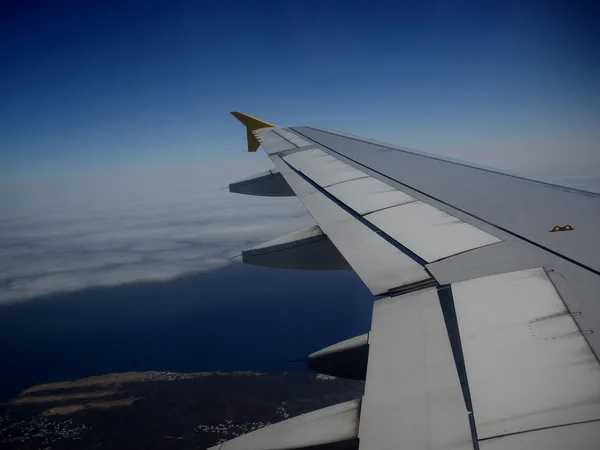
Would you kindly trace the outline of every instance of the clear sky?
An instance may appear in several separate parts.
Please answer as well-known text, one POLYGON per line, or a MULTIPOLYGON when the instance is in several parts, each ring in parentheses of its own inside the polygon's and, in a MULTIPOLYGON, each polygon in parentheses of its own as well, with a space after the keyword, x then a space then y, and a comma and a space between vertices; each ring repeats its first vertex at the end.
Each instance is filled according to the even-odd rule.
POLYGON ((278 2, 160 2, 152 1, 3 2, 0 11, 0 178, 32 178, 162 167, 166 165, 241 162, 254 155, 244 155, 244 132, 227 112, 237 109, 282 125, 319 125, 425 150, 494 147, 498 145, 555 142, 567 153, 573 147, 588 147, 584 152, 598 152, 600 108, 600 38, 596 28, 598 15, 593 3, 565 2, 373 2, 326 1, 278 2))
POLYGON ((312 1, 276 2, 186 1, 2 0, 0 12, 0 319, 0 357, 12 369, 0 383, 5 393, 35 383, 128 370, 285 370, 282 362, 367 331, 372 299, 354 274, 277 271, 232 264, 230 258, 255 245, 315 223, 296 198, 260 198, 230 194, 221 187, 272 166, 262 151, 247 155, 244 128, 227 113, 237 109, 279 125, 317 125, 512 171, 559 168, 558 182, 594 180, 600 192, 600 42, 596 7, 575 1, 440 2, 312 1))

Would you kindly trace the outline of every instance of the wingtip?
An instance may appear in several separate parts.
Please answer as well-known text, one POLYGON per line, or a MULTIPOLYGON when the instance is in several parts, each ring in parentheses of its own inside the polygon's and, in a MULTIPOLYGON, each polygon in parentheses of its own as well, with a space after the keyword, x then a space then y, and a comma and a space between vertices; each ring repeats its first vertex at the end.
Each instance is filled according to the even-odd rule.
POLYGON ((277 126, 259 119, 238 111, 232 111, 231 114, 246 127, 247 131, 248 148, 248 152, 255 152, 260 145, 260 143, 253 133, 255 131, 264 128, 273 128, 277 126))
POLYGON ((232 111, 231 114, 239 121, 249 129, 249 130, 254 131, 261 128, 276 127, 276 125, 267 122, 239 111, 232 111))

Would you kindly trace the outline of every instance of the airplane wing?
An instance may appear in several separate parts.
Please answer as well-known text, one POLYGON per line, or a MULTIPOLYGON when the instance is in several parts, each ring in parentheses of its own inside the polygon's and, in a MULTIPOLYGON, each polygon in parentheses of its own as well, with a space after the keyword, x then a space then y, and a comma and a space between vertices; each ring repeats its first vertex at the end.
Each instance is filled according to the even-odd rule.
POLYGON ((364 396, 358 401, 340 404, 281 422, 213 447, 220 450, 256 449, 330 448, 340 443, 365 450, 430 449, 588 449, 600 447, 600 195, 504 173, 334 131, 305 126, 281 128, 235 111, 233 115, 247 127, 249 152, 262 146, 275 166, 270 172, 230 185, 230 191, 255 195, 297 195, 318 225, 243 251, 244 263, 304 269, 353 269, 375 297, 370 332, 315 352, 308 357, 310 367, 331 375, 366 380, 364 396))

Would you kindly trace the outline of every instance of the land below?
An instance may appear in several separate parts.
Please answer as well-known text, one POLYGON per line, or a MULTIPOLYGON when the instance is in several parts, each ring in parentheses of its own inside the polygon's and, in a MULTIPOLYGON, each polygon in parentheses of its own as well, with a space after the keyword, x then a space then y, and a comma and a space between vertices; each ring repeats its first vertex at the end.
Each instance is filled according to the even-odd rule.
POLYGON ((30 387, 15 397, 0 405, 0 447, 6 449, 201 449, 282 420, 334 404, 360 397, 364 388, 364 383, 319 375, 291 374, 264 374, 252 372, 222 373, 218 372, 184 373, 160 372, 127 372, 93 377, 72 381, 44 384, 30 387))

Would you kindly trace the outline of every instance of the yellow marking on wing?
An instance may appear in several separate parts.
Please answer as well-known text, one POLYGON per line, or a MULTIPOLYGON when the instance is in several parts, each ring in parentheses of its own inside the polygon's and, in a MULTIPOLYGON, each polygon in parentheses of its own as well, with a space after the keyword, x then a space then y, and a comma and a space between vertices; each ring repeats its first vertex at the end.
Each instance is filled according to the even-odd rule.
POLYGON ((255 152, 260 145, 259 141, 256 137, 253 132, 260 129, 265 128, 273 128, 277 126, 259 119, 237 111, 234 111, 230 113, 237 119, 245 126, 247 130, 248 152, 255 152))

